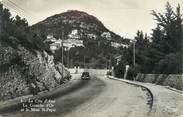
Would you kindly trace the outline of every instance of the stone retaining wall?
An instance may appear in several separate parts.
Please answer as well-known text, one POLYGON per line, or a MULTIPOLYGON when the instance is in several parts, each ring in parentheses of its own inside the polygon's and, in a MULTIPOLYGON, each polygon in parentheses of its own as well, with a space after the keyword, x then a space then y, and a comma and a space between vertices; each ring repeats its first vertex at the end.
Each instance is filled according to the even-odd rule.
POLYGON ((88 69, 80 68, 78 69, 74 68, 76 69, 72 68, 68 70, 71 71, 69 72, 74 74, 75 73, 79 73, 80 74, 84 72, 85 71, 86 71, 93 75, 106 75, 109 70, 110 69, 88 69))
POLYGON ((172 75, 158 74, 138 74, 136 78, 137 81, 144 82, 152 83, 165 86, 171 86, 169 87, 175 88, 179 90, 183 90, 183 77, 182 75, 170 74, 172 75))

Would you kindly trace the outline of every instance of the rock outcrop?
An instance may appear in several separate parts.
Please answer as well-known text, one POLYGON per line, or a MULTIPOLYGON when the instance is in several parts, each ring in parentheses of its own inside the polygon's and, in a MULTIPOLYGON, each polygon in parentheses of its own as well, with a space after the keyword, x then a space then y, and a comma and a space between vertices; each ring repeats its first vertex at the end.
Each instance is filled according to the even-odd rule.
POLYGON ((4 43, 0 41, 0 93, 0 101, 6 100, 30 94, 36 94, 39 92, 47 90, 51 90, 57 87, 62 84, 66 80, 70 78, 70 75, 66 68, 60 63, 59 62, 55 62, 53 56, 49 55, 46 51, 40 51, 36 50, 32 52, 28 50, 24 47, 18 44, 16 49, 8 45, 8 43, 4 43))

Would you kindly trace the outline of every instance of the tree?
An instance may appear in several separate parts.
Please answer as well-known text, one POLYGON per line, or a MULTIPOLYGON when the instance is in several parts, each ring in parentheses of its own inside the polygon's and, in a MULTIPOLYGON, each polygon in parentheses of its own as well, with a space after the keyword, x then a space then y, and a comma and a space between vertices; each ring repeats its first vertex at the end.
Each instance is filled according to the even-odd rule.
POLYGON ((146 50, 150 47, 149 46, 150 43, 148 39, 147 34, 144 35, 143 31, 140 31, 138 30, 134 39, 134 42, 132 43, 131 43, 130 47, 123 50, 123 54, 120 62, 115 68, 115 73, 117 77, 123 77, 125 68, 126 65, 130 65, 129 73, 127 78, 132 80, 135 75, 137 75, 138 72, 144 72, 144 64, 146 63, 144 63, 147 57, 145 55, 146 50), (135 55, 136 61, 135 59, 136 65, 134 66, 133 62, 133 58, 134 50, 133 52, 134 47, 134 43, 135 43, 135 55))
POLYGON ((152 42, 150 46, 150 47, 146 53, 147 58, 149 58, 144 62, 146 63, 144 67, 147 70, 144 72, 151 73, 167 74, 176 73, 182 73, 182 65, 181 61, 182 61, 181 53, 183 52, 182 49, 183 32, 182 31, 182 19, 180 11, 180 5, 177 6, 176 11, 175 12, 169 3, 167 3, 166 6, 166 11, 164 14, 153 11, 152 14, 156 19, 157 23, 157 25, 156 29, 153 30, 152 37, 152 42))
POLYGON ((142 66, 144 69, 144 71, 142 72, 147 73, 152 73, 152 70, 153 72, 155 65, 156 67, 156 63, 158 63, 161 58, 162 60, 165 55, 164 53, 167 51, 162 47, 163 43, 163 34, 162 30, 161 30, 159 25, 155 28, 157 29, 153 29, 152 38, 151 36, 152 43, 150 43, 149 48, 145 51, 144 55, 145 53, 146 58, 144 62, 144 65, 142 66))
POLYGON ((17 15, 15 18, 15 24, 20 27, 20 26, 23 27, 28 27, 28 24, 25 18, 22 19, 21 17, 17 15))
POLYGON ((146 59, 145 52, 147 50, 149 46, 149 41, 147 37, 147 35, 146 33, 144 37, 144 33, 141 31, 137 31, 137 36, 136 34, 135 41, 136 41, 135 44, 135 49, 136 63, 141 65, 142 64, 143 64, 145 57, 146 59))
POLYGON ((158 13, 157 14, 154 10, 152 13, 152 15, 156 18, 157 24, 161 29, 161 31, 163 35, 163 43, 164 47, 163 47, 166 51, 165 53, 167 54, 172 52, 176 52, 179 51, 182 46, 182 20, 180 12, 180 5, 177 6, 176 11, 175 13, 173 10, 173 9, 169 3, 167 2, 166 8, 166 12, 164 14, 158 13))

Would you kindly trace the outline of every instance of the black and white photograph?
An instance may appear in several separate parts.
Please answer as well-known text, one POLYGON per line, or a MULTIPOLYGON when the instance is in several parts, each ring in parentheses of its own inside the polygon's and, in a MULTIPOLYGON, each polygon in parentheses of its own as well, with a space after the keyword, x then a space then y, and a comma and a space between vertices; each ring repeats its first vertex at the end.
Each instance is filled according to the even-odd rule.
POLYGON ((0 0, 0 117, 183 117, 183 0, 0 0))

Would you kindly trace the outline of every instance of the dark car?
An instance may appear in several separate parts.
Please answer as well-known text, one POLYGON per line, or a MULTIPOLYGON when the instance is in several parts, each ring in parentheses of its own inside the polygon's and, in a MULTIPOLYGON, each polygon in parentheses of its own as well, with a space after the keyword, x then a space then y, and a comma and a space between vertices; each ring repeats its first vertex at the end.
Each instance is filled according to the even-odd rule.
POLYGON ((89 80, 90 78, 89 72, 83 72, 81 76, 81 79, 85 80, 89 80))

